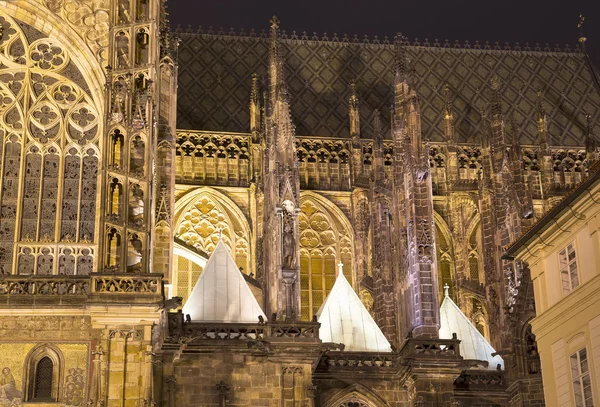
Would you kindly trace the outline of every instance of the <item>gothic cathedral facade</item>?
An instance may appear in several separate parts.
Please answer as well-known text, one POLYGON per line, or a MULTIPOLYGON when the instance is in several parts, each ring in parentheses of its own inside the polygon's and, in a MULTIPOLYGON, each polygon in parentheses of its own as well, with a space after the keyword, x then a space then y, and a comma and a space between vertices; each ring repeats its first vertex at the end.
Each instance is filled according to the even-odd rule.
POLYGON ((85 407, 281 406, 366 407, 385 406, 544 406, 539 354, 529 322, 536 314, 527 264, 500 259, 504 249, 587 175, 598 154, 593 131, 600 118, 600 93, 596 68, 580 49, 409 41, 399 34, 395 40, 288 34, 274 17, 267 33, 171 30, 164 0, 0 0, 0 407, 34 404, 85 407), (181 312, 220 240, 225 244, 264 314, 252 322, 194 321, 181 312), (344 344, 320 340, 318 315, 340 272, 391 345, 389 353, 344 350, 344 344), (468 356, 469 341, 457 331, 444 338, 439 329, 447 315, 439 310, 447 300, 456 304, 456 311, 505 362, 497 367, 468 356))

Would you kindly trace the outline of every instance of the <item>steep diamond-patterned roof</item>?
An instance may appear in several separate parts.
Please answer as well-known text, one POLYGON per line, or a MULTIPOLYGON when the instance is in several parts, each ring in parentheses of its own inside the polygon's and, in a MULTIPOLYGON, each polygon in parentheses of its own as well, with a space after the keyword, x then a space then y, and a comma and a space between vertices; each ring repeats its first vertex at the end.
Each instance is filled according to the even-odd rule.
MULTIPOLYGON (((444 86, 448 84, 452 93, 456 135, 459 142, 474 142, 479 139, 480 111, 491 102, 490 80, 494 75, 500 78, 503 111, 508 116, 512 115, 522 130, 522 144, 534 144, 537 138, 536 115, 536 91, 541 88, 549 121, 550 142, 554 145, 584 145, 585 113, 592 113, 594 122, 600 121, 600 96, 594 88, 589 66, 582 53, 412 46, 406 46, 409 62, 415 73, 416 90, 420 98, 423 135, 434 141, 443 141, 444 86)), ((372 125, 369 121, 374 109, 379 109, 382 115, 382 132, 389 135, 393 76, 394 46, 390 44, 370 44, 345 42, 281 39, 281 48, 285 61, 285 75, 291 98, 292 118, 297 128, 296 135, 304 136, 349 137, 348 111, 349 81, 355 78, 360 102, 363 137, 372 137, 372 125)), ((178 33, 182 40, 179 50, 178 128, 183 129, 241 132, 249 132, 249 104, 251 76, 255 71, 266 83, 268 58, 268 39, 260 37, 183 33, 178 33)))

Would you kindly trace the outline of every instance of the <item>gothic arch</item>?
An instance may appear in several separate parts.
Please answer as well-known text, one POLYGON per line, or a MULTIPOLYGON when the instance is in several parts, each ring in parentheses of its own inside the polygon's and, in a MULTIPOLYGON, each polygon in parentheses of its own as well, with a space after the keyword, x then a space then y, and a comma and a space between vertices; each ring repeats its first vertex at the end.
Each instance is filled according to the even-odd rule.
POLYGON ((332 202, 326 198, 312 191, 302 191, 300 199, 299 228, 300 246, 300 278, 302 318, 307 321, 317 312, 334 283, 337 273, 337 264, 341 261, 344 265, 343 269, 347 277, 352 283, 355 279, 354 256, 354 233, 351 225, 345 214, 332 202))
POLYGON ((444 285, 448 284, 450 288, 450 296, 454 295, 455 270, 454 257, 454 241, 448 225, 438 212, 433 211, 436 236, 436 254, 438 269, 438 294, 443 300, 444 290, 444 285))
POLYGON ((89 91, 99 112, 103 112, 104 83, 105 81, 104 70, 106 51, 108 44, 108 37, 104 38, 104 33, 108 31, 108 9, 104 10, 100 6, 94 10, 84 5, 77 10, 68 11, 62 10, 49 10, 36 0, 21 0, 17 2, 6 1, 2 2, 2 12, 28 25, 53 38, 59 38, 62 46, 67 50, 69 54, 78 57, 71 59, 89 83, 89 91), (56 12, 62 13, 66 16, 65 20, 59 17, 56 12), (88 34, 87 43, 85 38, 80 33, 88 34), (74 23, 80 23, 80 28, 74 23), (87 25, 82 21, 86 19, 87 25))
MULTIPOLYGON (((37 370, 40 363, 49 359, 52 369, 51 380, 51 402, 58 402, 61 394, 61 384, 63 383, 64 369, 64 358, 59 348, 52 344, 48 343, 44 343, 36 346, 29 352, 25 359, 24 370, 24 378, 23 382, 24 388, 24 401, 36 401, 36 387, 40 384, 36 381, 39 379, 37 370)), ((42 400, 48 402, 50 400, 42 400)))
POLYGON ((482 241, 480 215, 476 213, 471 220, 471 221, 466 229, 467 231, 468 256, 467 273, 467 277, 471 280, 483 284, 485 281, 485 275, 483 266, 482 249, 482 241))
POLYGON ((100 158, 98 143, 103 130, 102 70, 79 36, 53 13, 30 1, 7 3, 0 13, 4 32, 0 41, 0 60, 3 65, 0 82, 0 154, 3 158, 0 170, 0 183, 3 189, 0 222, 0 268, 5 272, 18 269, 18 255, 23 247, 39 255, 31 266, 45 274, 56 274, 60 266, 57 254, 64 244, 94 244, 97 240, 98 232, 96 220, 100 158))
POLYGON ((325 399, 322 405, 328 407, 386 407, 388 406, 387 402, 378 395, 372 390, 358 383, 355 383, 338 391, 325 399), (350 403, 359 403, 357 404, 348 404, 350 403))
MULTIPOLYGON (((221 192, 209 187, 201 187, 190 191, 186 193, 176 201, 175 210, 174 235, 188 246, 193 248, 195 252, 203 253, 210 255, 214 249, 220 236, 230 249, 237 264, 244 273, 249 274, 253 273, 251 230, 246 217, 237 205, 228 197, 221 192)), ((204 263, 200 260, 202 256, 196 257, 180 253, 174 255, 174 275, 172 280, 174 295, 182 296, 185 300, 201 273, 204 263)))

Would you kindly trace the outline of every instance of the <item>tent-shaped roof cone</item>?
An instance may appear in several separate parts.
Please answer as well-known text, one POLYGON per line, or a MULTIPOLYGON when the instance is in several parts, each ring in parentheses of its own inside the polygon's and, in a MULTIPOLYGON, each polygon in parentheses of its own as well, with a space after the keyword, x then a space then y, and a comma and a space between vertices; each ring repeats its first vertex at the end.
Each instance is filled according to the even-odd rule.
POLYGON ((376 323, 362 303, 360 299, 344 276, 340 265, 340 271, 332 288, 317 314, 318 320, 321 324, 320 331, 320 338, 324 342, 344 343, 346 351, 367 352, 391 352, 391 346, 376 323))
POLYGON ((488 361, 489 365, 486 369, 495 370, 498 364, 504 369, 504 360, 498 355, 492 356, 496 351, 487 341, 449 296, 447 287, 445 287, 446 292, 445 297, 440 308, 440 320, 439 339, 452 339, 452 334, 456 333, 457 337, 460 341, 460 350, 461 354, 464 359, 488 361))
POLYGON ((259 315, 267 319, 237 266, 226 245, 220 240, 206 264, 202 273, 183 308, 182 313, 190 315, 192 321, 242 323, 257 323, 259 315))

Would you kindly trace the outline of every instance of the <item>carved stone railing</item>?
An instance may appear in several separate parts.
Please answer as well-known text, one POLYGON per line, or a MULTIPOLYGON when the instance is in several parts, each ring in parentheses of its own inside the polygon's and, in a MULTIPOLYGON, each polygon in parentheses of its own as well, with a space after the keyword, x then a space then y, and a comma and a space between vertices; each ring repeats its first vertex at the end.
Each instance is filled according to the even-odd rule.
POLYGON ((342 352, 337 351, 333 352, 327 352, 321 359, 319 363, 319 369, 340 368, 374 368, 378 369, 383 368, 395 368, 398 364, 398 356, 394 353, 373 353, 351 352, 342 352))
MULTIPOLYGON (((245 340, 243 341, 264 339, 266 335, 266 327, 263 325, 255 325, 228 323, 229 324, 219 323, 204 324, 190 323, 184 324, 180 330, 174 330, 170 322, 170 331, 169 342, 179 342, 180 339, 184 339, 185 342, 190 343, 207 340, 209 341, 222 340, 245 340)), ((169 314, 169 316, 174 315, 178 314, 169 314)))
POLYGON ((460 376, 454 380, 454 387, 457 389, 482 390, 487 390, 502 389, 506 387, 506 383, 503 371, 497 370, 488 370, 484 371, 480 370, 475 371, 467 370, 462 372, 460 376))
POLYGON ((459 347, 460 340, 456 339, 421 339, 409 338, 404 344, 400 351, 400 356, 406 358, 433 359, 448 359, 457 360, 461 359, 459 347))
POLYGON ((101 273, 94 273, 91 277, 91 283, 92 293, 135 294, 162 295, 162 275, 149 273, 147 274, 123 274, 101 273))
POLYGON ((166 343, 176 344, 181 343, 191 344, 206 341, 256 341, 267 340, 274 343, 289 342, 319 342, 319 322, 303 322, 289 323, 284 321, 280 322, 260 322, 244 324, 236 323, 192 322, 184 322, 184 315, 180 312, 168 314, 168 332, 166 343))
POLYGON ((67 304, 91 302, 110 302, 115 300, 130 302, 134 299, 146 303, 156 303, 162 300, 162 274, 128 274, 94 273, 90 275, 83 276, 63 275, 0 275, 0 304, 9 305, 15 303, 23 304, 27 303, 46 304, 67 304))
POLYGON ((23 296, 59 296, 88 295, 90 292, 90 280, 89 276, 39 276, 17 275, 4 275, 0 277, 0 295, 23 296))

